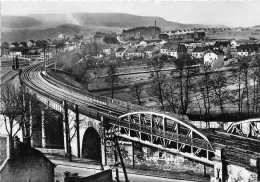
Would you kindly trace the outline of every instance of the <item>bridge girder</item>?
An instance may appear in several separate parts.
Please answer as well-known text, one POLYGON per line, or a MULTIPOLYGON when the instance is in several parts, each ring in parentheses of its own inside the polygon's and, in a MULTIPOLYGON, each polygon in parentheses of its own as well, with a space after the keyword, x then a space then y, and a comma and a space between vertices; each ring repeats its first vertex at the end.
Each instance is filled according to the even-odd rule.
POLYGON ((214 150, 209 141, 206 135, 194 126, 186 122, 165 114, 147 111, 141 111, 129 113, 119 116, 116 122, 111 125, 113 125, 112 129, 107 133, 113 132, 117 135, 123 138, 137 142, 153 147, 161 149, 171 153, 177 154, 194 160, 199 161, 204 163, 213 164, 213 162, 210 158, 214 155, 214 150))
POLYGON ((254 138, 260 139, 260 132, 258 127, 256 123, 260 123, 260 118, 253 118, 255 119, 250 119, 237 122, 232 123, 228 128, 227 131, 228 133, 235 134, 242 136, 251 137, 256 137, 254 138))

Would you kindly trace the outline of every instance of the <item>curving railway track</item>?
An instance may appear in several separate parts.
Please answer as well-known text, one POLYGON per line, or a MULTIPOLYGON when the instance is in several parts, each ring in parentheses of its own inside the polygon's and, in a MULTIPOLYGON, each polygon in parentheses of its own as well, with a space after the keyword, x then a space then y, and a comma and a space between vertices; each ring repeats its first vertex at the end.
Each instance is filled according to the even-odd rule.
POLYGON ((78 89, 74 87, 74 90, 70 89, 64 89, 66 85, 68 88, 69 86, 54 80, 48 76, 45 72, 41 72, 42 68, 42 64, 40 63, 27 68, 21 75, 21 78, 24 84, 32 90, 60 104, 62 104, 62 101, 65 100, 68 102, 69 108, 72 108, 75 103, 79 106, 81 112, 84 113, 84 111, 92 112, 93 114, 97 114, 106 116, 111 119, 115 119, 122 114, 127 110, 123 109, 121 110, 112 108, 107 106, 103 98, 90 94, 86 92, 83 92, 78 89))
MULTIPOLYGON (((123 106, 121 107, 111 107, 108 103, 107 98, 103 97, 83 91, 79 88, 73 87, 59 81, 49 76, 46 72, 42 71, 42 62, 31 66, 24 70, 24 71, 21 75, 22 82, 33 91, 41 95, 62 105, 63 100, 66 100, 70 109, 72 109, 74 104, 77 104, 79 107, 79 113, 85 114, 94 118, 98 118, 100 115, 107 117, 111 120, 116 121, 118 117, 124 114, 130 112, 128 108, 123 106)), ((241 137, 223 132, 214 132, 204 131, 209 140, 214 146, 220 145, 229 151, 233 154, 246 155, 244 156, 253 155, 260 155, 260 141, 255 139, 245 138, 247 137, 241 137)))

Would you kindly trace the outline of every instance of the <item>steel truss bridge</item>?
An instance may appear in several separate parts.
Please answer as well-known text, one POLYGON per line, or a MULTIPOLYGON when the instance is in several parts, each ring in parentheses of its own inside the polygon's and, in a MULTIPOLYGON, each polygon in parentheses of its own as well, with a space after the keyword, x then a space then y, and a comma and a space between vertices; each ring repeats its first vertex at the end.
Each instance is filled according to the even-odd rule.
POLYGON ((83 91, 81 89, 67 85, 49 76, 47 72, 42 71, 43 67, 41 63, 28 67, 21 75, 21 79, 23 83, 31 92, 35 93, 38 99, 50 107, 61 112, 63 111, 62 101, 66 100, 69 106, 73 110, 73 105, 77 104, 79 108, 79 112, 94 119, 100 119, 100 115, 108 119, 110 128, 106 133, 113 132, 118 136, 131 141, 137 142, 175 154, 183 156, 195 161, 210 165, 214 165, 215 148, 219 145, 226 147, 226 157, 231 158, 234 162, 243 163, 240 165, 250 165, 250 154, 260 155, 260 140, 243 137, 237 137, 234 133, 242 134, 238 128, 239 124, 247 123, 251 126, 254 135, 248 135, 249 137, 254 136, 258 139, 259 135, 255 127, 256 120, 247 120, 237 124, 232 124, 226 132, 207 132, 197 128, 179 115, 173 114, 150 111, 146 108, 124 102, 103 97, 83 91))

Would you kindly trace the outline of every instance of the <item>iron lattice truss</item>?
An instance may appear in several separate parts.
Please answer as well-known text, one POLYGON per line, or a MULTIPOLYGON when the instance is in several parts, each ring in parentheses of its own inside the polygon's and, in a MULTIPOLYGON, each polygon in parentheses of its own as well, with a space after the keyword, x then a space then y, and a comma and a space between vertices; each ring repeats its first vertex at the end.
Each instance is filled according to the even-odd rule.
POLYGON ((177 154, 194 160, 212 165, 213 161, 210 159, 215 156, 214 154, 214 150, 205 134, 200 131, 194 126, 184 121, 182 121, 170 116, 153 112, 134 112, 123 115, 118 118, 116 122, 112 123, 113 126, 108 133, 113 133, 120 137, 133 141, 137 142, 153 147, 161 149, 167 152, 177 154))
POLYGON ((256 118, 254 119, 250 119, 233 123, 228 127, 227 132, 233 134, 249 137, 254 138, 260 139, 260 132, 258 128, 259 128, 260 124, 260 118, 256 118))

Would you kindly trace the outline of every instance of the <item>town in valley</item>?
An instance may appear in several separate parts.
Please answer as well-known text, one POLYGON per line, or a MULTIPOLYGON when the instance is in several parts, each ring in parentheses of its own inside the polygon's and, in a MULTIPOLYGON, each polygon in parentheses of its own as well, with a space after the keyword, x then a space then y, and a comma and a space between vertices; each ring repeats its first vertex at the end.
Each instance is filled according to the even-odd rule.
POLYGON ((127 2, 111 1, 96 1, 52 2, 43 1, 29 2, 7 2, 1 2, 1 47, 0 68, 1 72, 0 127, 0 182, 25 182, 29 181, 56 182, 144 182, 161 181, 182 182, 186 181, 213 182, 260 182, 260 22, 255 17, 259 16, 257 1, 248 2, 244 1, 210 1, 204 2, 194 1, 131 1, 127 2), (252 14, 238 13, 245 5, 252 14), (222 8, 221 13, 217 15, 217 8, 222 8))

